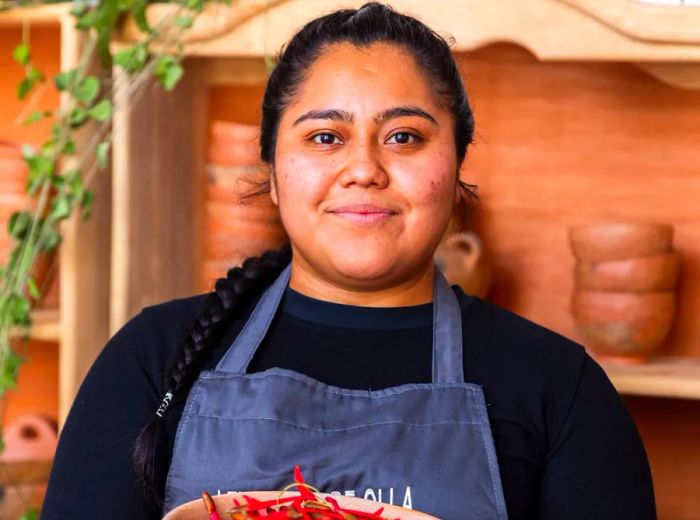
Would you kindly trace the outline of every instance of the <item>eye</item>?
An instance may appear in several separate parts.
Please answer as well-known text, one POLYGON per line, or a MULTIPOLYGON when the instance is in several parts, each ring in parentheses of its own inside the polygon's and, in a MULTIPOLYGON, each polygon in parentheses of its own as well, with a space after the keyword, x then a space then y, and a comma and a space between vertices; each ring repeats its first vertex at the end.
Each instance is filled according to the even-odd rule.
POLYGON ((393 138, 395 144, 405 145, 406 144, 414 144, 422 140, 419 136, 409 132, 401 131, 403 132, 397 132, 390 137, 387 141, 390 142, 393 138))
POLYGON ((329 145, 340 144, 340 140, 335 134, 327 133, 319 133, 315 135, 311 138, 315 143, 323 145, 329 145))

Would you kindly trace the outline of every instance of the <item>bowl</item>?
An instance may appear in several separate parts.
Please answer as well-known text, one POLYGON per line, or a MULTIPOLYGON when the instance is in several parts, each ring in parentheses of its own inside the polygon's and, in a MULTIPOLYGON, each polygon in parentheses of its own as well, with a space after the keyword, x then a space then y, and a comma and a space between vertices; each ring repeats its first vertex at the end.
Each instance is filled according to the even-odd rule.
POLYGON ((577 259, 584 262, 598 262, 633 258, 658 254, 670 251, 673 237, 673 227, 665 224, 633 223, 603 223, 574 226, 569 229, 569 239, 572 250, 577 259))
MULTIPOLYGON (((384 507, 383 517, 402 520, 440 520, 435 517, 424 513, 374 501, 354 497, 317 493, 318 496, 334 498, 341 507, 364 512, 374 512, 381 507, 384 507)), ((231 507, 235 498, 243 502, 243 494, 262 501, 274 499, 280 497, 281 491, 251 491, 240 493, 229 493, 212 497, 222 520, 227 520, 228 516, 224 514, 227 509, 231 507)), ((197 499, 180 506, 167 513, 162 520, 208 520, 209 516, 201 499, 197 499)), ((290 496, 297 495, 297 492, 285 492, 283 496, 290 496)))
POLYGON ((577 328, 584 340, 584 344, 595 354, 613 360, 629 363, 639 363, 645 361, 661 346, 672 326, 675 310, 676 295, 674 291, 647 292, 643 293, 575 290, 572 299, 572 310, 577 328))
POLYGON ((676 287, 680 272, 680 256, 674 251, 670 252, 630 259, 599 262, 578 262, 575 267, 575 282, 578 289, 605 291, 627 291, 634 292, 657 291, 670 291, 676 287))

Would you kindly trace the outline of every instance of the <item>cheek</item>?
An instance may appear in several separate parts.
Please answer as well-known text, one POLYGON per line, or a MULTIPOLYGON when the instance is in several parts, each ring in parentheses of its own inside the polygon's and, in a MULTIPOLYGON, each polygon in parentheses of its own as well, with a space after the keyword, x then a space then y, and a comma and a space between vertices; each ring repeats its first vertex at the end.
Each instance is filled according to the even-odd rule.
POLYGON ((415 159, 408 161, 403 168, 397 169, 396 184, 410 202, 414 209, 425 209, 434 212, 438 208, 443 208, 446 213, 451 211, 451 203, 453 199, 456 180, 456 168, 453 158, 448 154, 440 152, 424 156, 419 162, 415 159))
POLYGON ((275 169, 280 210, 283 214, 302 213, 294 210, 304 208, 307 214, 309 206, 317 204, 325 197, 331 177, 327 164, 319 164, 319 161, 303 153, 285 153, 277 157, 275 169))

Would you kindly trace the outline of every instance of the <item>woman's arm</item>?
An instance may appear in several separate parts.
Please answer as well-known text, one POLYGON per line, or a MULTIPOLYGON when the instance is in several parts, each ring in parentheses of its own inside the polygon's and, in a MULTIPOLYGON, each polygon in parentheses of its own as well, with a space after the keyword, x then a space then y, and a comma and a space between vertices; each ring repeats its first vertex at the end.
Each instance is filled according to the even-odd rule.
POLYGON ((153 366, 153 353, 147 352, 143 340, 144 316, 142 312, 125 325, 107 344, 91 368, 79 390, 61 434, 41 515, 42 520, 146 519, 160 518, 158 512, 139 490, 131 464, 131 455, 135 439, 143 426, 148 422, 157 406, 158 395, 153 366))
POLYGON ((649 466, 641 439, 621 399, 600 366, 586 355, 581 371, 575 395, 567 416, 558 432, 552 432, 554 441, 549 451, 542 485, 540 515, 543 520, 579 519, 596 520, 651 520, 656 518, 654 495, 649 466))

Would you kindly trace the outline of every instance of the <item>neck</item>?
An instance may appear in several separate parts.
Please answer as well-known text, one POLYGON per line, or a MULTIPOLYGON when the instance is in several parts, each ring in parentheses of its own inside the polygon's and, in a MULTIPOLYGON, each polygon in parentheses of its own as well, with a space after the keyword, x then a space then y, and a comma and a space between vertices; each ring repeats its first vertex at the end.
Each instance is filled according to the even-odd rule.
POLYGON ((396 307, 418 305, 431 302, 433 297, 433 288, 435 267, 432 260, 413 276, 397 283, 391 283, 384 286, 364 286, 340 283, 322 276, 303 262, 292 259, 291 270, 290 287, 301 294, 320 300, 349 305, 372 307, 396 307))

